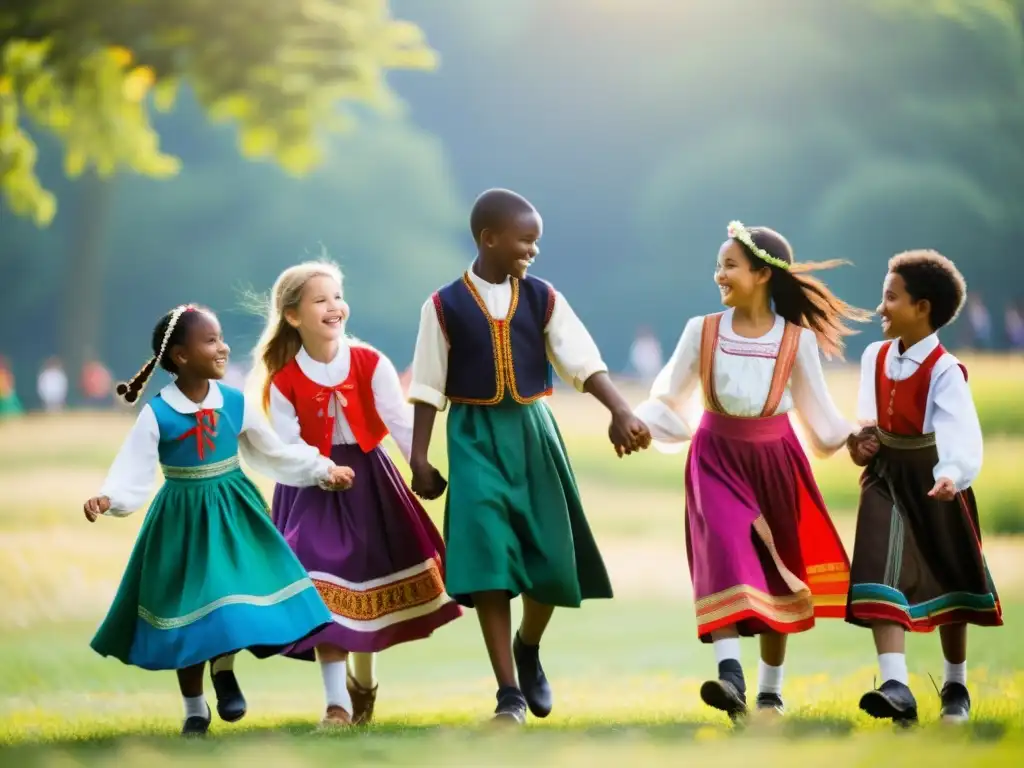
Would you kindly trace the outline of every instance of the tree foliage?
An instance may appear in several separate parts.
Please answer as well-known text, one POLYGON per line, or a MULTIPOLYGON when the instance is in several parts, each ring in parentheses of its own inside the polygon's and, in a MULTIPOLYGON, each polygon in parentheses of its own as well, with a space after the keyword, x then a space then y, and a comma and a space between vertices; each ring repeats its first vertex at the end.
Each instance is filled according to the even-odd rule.
POLYGON ((241 151, 249 158, 273 158, 292 173, 308 172, 319 160, 317 129, 345 124, 338 103, 363 103, 383 110, 397 105, 382 75, 389 68, 430 68, 436 59, 416 25, 390 18, 385 0, 218 0, 106 0, 98 4, 75 0, 4 0, 0 5, 0 189, 9 208, 44 225, 51 221, 56 209, 55 197, 41 185, 36 173, 37 149, 27 128, 30 123, 57 135, 63 144, 65 171, 73 177, 92 167, 103 177, 123 169, 159 178, 177 173, 179 160, 163 152, 149 116, 150 99, 160 109, 172 108, 179 86, 188 85, 211 119, 236 123, 241 151))

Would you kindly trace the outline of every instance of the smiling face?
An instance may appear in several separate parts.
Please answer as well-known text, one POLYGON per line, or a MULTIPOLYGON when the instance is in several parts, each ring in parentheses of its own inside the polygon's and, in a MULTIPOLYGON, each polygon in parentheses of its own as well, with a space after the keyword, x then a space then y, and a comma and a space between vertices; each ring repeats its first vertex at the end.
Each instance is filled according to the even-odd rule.
POLYGON ((525 277, 529 268, 539 253, 539 241, 542 235, 543 224, 540 215, 534 210, 520 212, 510 217, 500 231, 485 229, 481 234, 481 243, 489 260, 509 276, 521 279, 525 277))
POLYGON ((882 299, 876 311, 881 319, 882 330, 885 337, 891 339, 907 337, 914 338, 924 335, 931 331, 929 317, 931 308, 928 300, 915 301, 908 291, 903 277, 897 273, 889 272, 883 284, 882 299))
POLYGON ((348 315, 348 307, 342 297, 342 287, 332 276, 320 274, 309 278, 304 284, 297 307, 285 311, 285 319, 293 327, 297 329, 306 346, 316 342, 327 342, 337 340, 344 332, 344 325, 348 315))
POLYGON ((222 330, 217 318, 209 312, 194 309, 195 317, 190 319, 183 341, 170 349, 170 355, 179 373, 198 379, 222 379, 225 373, 231 348, 224 342, 222 330))
POLYGON ((734 240, 728 240, 720 247, 714 277, 720 291, 722 303, 729 307, 743 307, 750 306, 763 299, 762 295, 767 289, 767 285, 770 279, 770 269, 766 267, 754 268, 750 258, 742 246, 734 240))

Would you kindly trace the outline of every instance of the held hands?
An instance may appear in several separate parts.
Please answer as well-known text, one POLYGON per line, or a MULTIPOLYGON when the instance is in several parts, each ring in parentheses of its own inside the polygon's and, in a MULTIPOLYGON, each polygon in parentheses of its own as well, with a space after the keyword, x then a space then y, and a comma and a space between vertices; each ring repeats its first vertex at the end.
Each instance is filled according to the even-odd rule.
POLYGON ((874 427, 866 426, 858 433, 849 435, 846 445, 853 463, 858 466, 866 466, 879 450, 880 445, 874 427))
POLYGON ((333 466, 327 477, 321 482, 321 486, 324 490, 335 491, 347 490, 352 487, 354 480, 354 472, 349 466, 333 466))
POLYGON ((419 497, 426 500, 433 500, 439 498, 444 492, 447 486, 447 482, 440 472, 427 461, 412 461, 410 465, 412 473, 411 490, 419 497))
POLYGON ((609 438, 615 448, 616 454, 620 457, 648 448, 652 440, 650 432, 646 424, 635 416, 632 412, 625 411, 613 414, 608 433, 609 438))
POLYGON ((928 496, 941 501, 950 501, 955 497, 957 492, 955 484, 952 479, 945 477, 939 477, 931 491, 929 491, 928 496))
POLYGON ((109 510, 111 506, 110 499, 106 496, 91 497, 83 506, 84 513, 86 518, 90 523, 95 522, 98 516, 109 510))

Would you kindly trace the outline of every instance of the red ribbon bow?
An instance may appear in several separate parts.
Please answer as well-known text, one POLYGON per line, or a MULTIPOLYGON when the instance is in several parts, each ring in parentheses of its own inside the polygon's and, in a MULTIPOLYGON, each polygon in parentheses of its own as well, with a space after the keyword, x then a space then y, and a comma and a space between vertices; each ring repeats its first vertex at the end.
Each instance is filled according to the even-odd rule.
POLYGON ((355 385, 348 383, 342 383, 331 387, 322 387, 314 398, 324 408, 323 415, 325 422, 325 427, 321 452, 324 456, 329 456, 332 442, 335 417, 330 411, 330 402, 336 399, 339 408, 343 408, 349 404, 344 392, 353 390, 355 385))
POLYGON ((206 449, 213 450, 215 445, 213 438, 217 436, 216 426, 217 422, 217 412, 212 409, 202 409, 195 412, 196 426, 179 436, 177 440, 184 440, 192 436, 196 437, 196 448, 199 460, 204 460, 206 449))

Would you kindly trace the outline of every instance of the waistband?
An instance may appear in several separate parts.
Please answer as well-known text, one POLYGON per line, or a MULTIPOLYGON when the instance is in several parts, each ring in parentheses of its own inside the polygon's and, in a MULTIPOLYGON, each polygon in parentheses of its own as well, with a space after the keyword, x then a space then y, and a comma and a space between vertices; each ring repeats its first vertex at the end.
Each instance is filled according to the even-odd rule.
POLYGON ((178 480, 203 480, 224 475, 240 468, 240 461, 237 455, 224 460, 208 464, 189 467, 183 467, 160 464, 165 479, 178 480))
POLYGON ((765 442, 778 440, 790 434, 792 427, 787 412, 767 417, 739 417, 721 414, 710 411, 704 411, 698 428, 726 438, 755 442, 765 442))
POLYGON ((914 450, 936 446, 936 438, 934 433, 929 433, 918 435, 900 435, 888 432, 879 428, 876 428, 880 444, 888 448, 899 450, 914 450))

